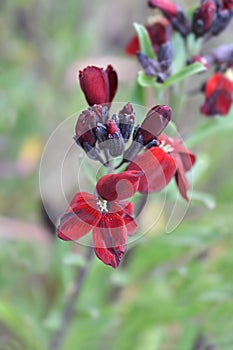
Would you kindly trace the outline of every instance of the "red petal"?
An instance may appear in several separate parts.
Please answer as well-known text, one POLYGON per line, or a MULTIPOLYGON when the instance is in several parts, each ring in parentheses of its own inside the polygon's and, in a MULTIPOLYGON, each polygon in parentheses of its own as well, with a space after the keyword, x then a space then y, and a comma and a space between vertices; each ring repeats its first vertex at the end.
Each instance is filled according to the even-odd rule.
POLYGON ((223 0, 223 9, 226 9, 230 11, 233 10, 233 0, 223 0))
POLYGON ((126 53, 130 54, 131 55, 136 55, 137 51, 139 51, 140 47, 138 37, 135 35, 130 41, 127 45, 125 49, 126 53))
MULTIPOLYGON (((170 39, 172 33, 172 29, 169 22, 166 18, 160 16, 159 20, 152 25, 150 26, 144 26, 147 30, 153 46, 156 54, 157 50, 158 52, 159 47, 170 39)), ((136 55, 136 54, 140 49, 139 41, 137 36, 135 35, 128 44, 125 49, 126 53, 130 54, 131 55, 136 55)))
POLYGON ((89 110, 84 110, 79 116, 76 124, 75 131, 77 138, 81 145, 85 142, 86 142, 93 147, 95 145, 96 141, 95 131, 97 123, 96 116, 96 115, 93 111, 89 110))
POLYGON ((158 147, 153 147, 144 153, 136 157, 136 159, 128 165, 127 170, 142 170, 144 174, 140 179, 138 191, 142 193, 148 193, 160 191, 162 189, 168 184, 176 172, 176 166, 174 161, 172 157, 167 153, 158 147))
POLYGON ((170 40, 172 33, 172 28, 169 21, 164 17, 159 17, 159 20, 151 26, 149 27, 147 27, 150 38, 155 52, 156 53, 161 45, 166 43, 166 42, 170 40))
POLYGON ((131 202, 117 202, 117 206, 114 201, 111 206, 112 211, 110 212, 114 212, 116 213, 123 218, 127 232, 128 236, 131 236, 135 234, 138 228, 138 225, 136 221, 132 216, 134 213, 134 204, 131 202))
POLYGON ((202 105, 201 110, 202 113, 208 116, 216 115, 217 114, 224 115, 228 114, 230 108, 232 103, 233 83, 228 79, 220 73, 216 73, 209 79, 205 87, 205 92, 206 100, 204 104, 202 105))
POLYGON ((158 137, 167 125, 171 119, 172 111, 172 110, 169 106, 163 105, 157 105, 150 109, 146 116, 146 117, 140 127, 139 132, 142 136, 143 138, 143 144, 145 144, 149 142, 153 139, 158 137))
POLYGON ((206 57, 198 55, 193 56, 191 59, 190 58, 188 62, 189 64, 193 63, 198 62, 202 64, 204 68, 208 69, 210 68, 210 64, 207 59, 206 57))
POLYGON ((176 155, 173 154, 173 156, 175 159, 175 160, 177 167, 177 171, 175 177, 178 188, 180 193, 185 200, 189 201, 189 199, 187 195, 187 193, 189 186, 187 179, 185 175, 185 172, 182 161, 178 154, 176 155))
POLYGON ((121 260, 126 250, 127 236, 124 221, 118 214, 107 214, 102 216, 97 228, 93 229, 93 239, 95 250, 96 256, 106 264, 110 265, 114 268, 118 267, 121 260))
POLYGON ((185 171, 187 171, 191 169, 191 168, 194 164, 196 160, 196 156, 188 149, 183 145, 182 141, 178 138, 173 138, 165 134, 161 134, 159 138, 159 141, 164 141, 166 145, 167 144, 171 145, 174 150, 172 153, 178 153, 180 156, 182 160, 185 171))
POLYGON ((206 1, 202 3, 200 7, 194 12, 193 21, 193 29, 194 33, 198 36, 203 36, 211 27, 216 18, 217 12, 215 1, 211 0, 206 0, 206 1), (201 28, 199 22, 202 21, 203 25, 201 28))
POLYGON ((161 10, 164 14, 165 15, 173 17, 176 17, 178 13, 177 6, 168 0, 149 0, 148 3, 149 6, 153 8, 157 8, 161 10))
POLYGON ((127 214, 126 213, 123 217, 125 223, 125 227, 127 231, 128 236, 133 236, 136 232, 138 229, 138 225, 135 219, 129 215, 127 214))
POLYGON ((63 215, 60 220, 60 224, 57 229, 58 237, 64 240, 76 240, 80 238, 86 234, 97 225, 102 215, 100 211, 98 210, 96 202, 96 197, 88 193, 83 192, 81 193, 77 193, 72 200, 67 211, 63 215))
POLYGON ((206 97, 208 97, 214 94, 216 90, 216 89, 224 91, 226 91, 231 94, 233 93, 233 83, 222 74, 220 73, 215 73, 208 81, 206 84, 205 89, 205 93, 206 97))
POLYGON ((107 102, 112 102, 112 101, 115 96, 117 90, 118 84, 118 77, 116 72, 111 65, 108 65, 106 71, 108 79, 109 91, 109 97, 107 102))
POLYGON ((89 105, 92 106, 95 104, 105 104, 111 102, 116 92, 117 86, 117 75, 114 69, 109 65, 106 70, 95 66, 89 66, 82 71, 79 72, 80 85, 83 92, 89 105))
POLYGON ((141 173, 140 171, 127 171, 117 174, 109 174, 102 177, 98 182, 96 186, 97 191, 100 196, 104 199, 110 201, 116 201, 123 200, 132 196, 137 191, 141 173))
POLYGON ((126 205, 125 207, 124 205, 124 211, 129 215, 133 215, 134 213, 134 204, 132 202, 128 202, 126 205))

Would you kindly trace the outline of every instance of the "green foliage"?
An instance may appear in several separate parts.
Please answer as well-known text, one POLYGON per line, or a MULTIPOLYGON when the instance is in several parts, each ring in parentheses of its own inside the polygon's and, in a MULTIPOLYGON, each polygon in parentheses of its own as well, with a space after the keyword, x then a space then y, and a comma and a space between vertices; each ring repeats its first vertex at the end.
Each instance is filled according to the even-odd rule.
MULTIPOLYGON (((18 0, 13 2, 1 1, 0 25, 1 29, 0 98, 0 219, 5 218, 17 223, 11 231, 3 225, 0 229, 0 350, 46 350, 51 338, 60 325, 65 303, 70 294, 77 271, 86 265, 84 254, 87 248, 48 237, 46 241, 35 240, 33 227, 21 229, 20 223, 34 224, 41 228, 44 224, 41 212, 41 205, 38 184, 38 161, 31 173, 23 174, 18 171, 25 142, 32 137, 37 137, 43 145, 55 127, 69 115, 86 107, 84 99, 76 85, 76 64, 79 70, 85 65, 84 58, 106 54, 109 58, 109 38, 101 39, 109 24, 106 19, 105 4, 90 7, 83 1, 44 1, 18 0), (95 30, 104 22, 104 30, 95 30)), ((233 109, 226 118, 214 118, 204 119, 198 124, 199 117, 197 102, 192 95, 191 107, 185 105, 184 115, 193 113, 191 123, 196 126, 195 133, 190 134, 184 127, 180 132, 189 136, 185 143, 197 153, 197 162, 193 172, 194 188, 191 204, 185 217, 177 228, 169 234, 165 234, 167 212, 163 210, 161 222, 150 232, 128 247, 128 253, 119 269, 115 270, 94 259, 75 308, 75 317, 64 343, 63 350, 132 350, 193 350, 193 343, 202 332, 218 350, 232 350, 233 305, 232 270, 233 263, 232 216, 232 198, 233 188, 231 151, 232 147, 233 109)), ((171 96, 168 88, 176 84, 179 96, 183 81, 192 84, 204 67, 198 63, 182 68, 185 61, 185 46, 179 35, 175 35, 172 40, 177 53, 174 58, 173 75, 163 84, 157 84, 154 79, 139 71, 138 80, 131 92, 126 82, 121 93, 126 101, 133 95, 132 102, 144 105, 147 97, 144 87, 151 86, 164 92, 165 102, 171 96)), ((141 24, 135 24, 140 43, 141 50, 151 58, 155 57, 147 32, 141 24)), ((168 210, 172 207, 177 196, 176 186, 171 183, 167 193, 168 210)), ((92 183, 96 180, 91 165, 86 165, 85 171, 92 183)), ((188 52, 194 51, 193 38, 188 38, 188 52)), ((158 212, 158 201, 153 201, 153 216, 158 212)), ((139 219, 141 224, 145 224, 146 218, 142 215, 139 219)), ((178 197, 179 206, 184 201, 178 197)), ((59 138, 58 146, 64 141, 59 138)), ((124 1, 122 11, 127 6, 124 1)), ((154 104, 156 98, 150 97, 154 104)))
POLYGON ((165 89, 171 86, 180 82, 189 77, 198 73, 203 72, 203 65, 200 63, 196 62, 196 63, 191 64, 181 69, 181 70, 174 74, 170 77, 163 83, 162 84, 156 83, 155 78, 147 76, 142 70, 138 74, 138 82, 141 86, 146 87, 153 86, 161 89, 165 89))
POLYGON ((155 56, 151 41, 149 37, 148 33, 146 29, 143 25, 136 23, 134 23, 134 26, 137 33, 140 45, 140 50, 150 58, 155 58, 155 56))

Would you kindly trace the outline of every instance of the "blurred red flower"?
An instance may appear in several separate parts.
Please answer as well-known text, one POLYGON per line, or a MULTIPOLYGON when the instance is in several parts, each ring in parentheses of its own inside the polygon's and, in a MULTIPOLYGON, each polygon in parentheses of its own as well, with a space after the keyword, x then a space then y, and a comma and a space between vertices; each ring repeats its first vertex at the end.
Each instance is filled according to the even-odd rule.
POLYGON ((207 116, 211 116, 219 114, 222 115, 227 115, 231 106, 232 102, 233 86, 233 82, 226 78, 223 74, 218 72, 213 75, 207 82, 205 86, 205 103, 201 107, 201 112, 207 116))
POLYGON ((194 12, 193 19, 193 31, 197 37, 202 36, 209 31, 211 27, 216 19, 217 15, 217 9, 216 4, 214 0, 206 0, 204 1, 203 1, 199 8, 194 12))
MULTIPOLYGON (((148 25, 145 27, 151 40, 152 45, 154 49, 154 52, 157 53, 161 45, 165 43, 171 39, 172 32, 172 28, 168 20, 164 17, 159 17, 159 18, 154 24, 150 25, 148 25)), ((136 55, 137 52, 140 51, 140 47, 138 37, 139 36, 135 35, 126 46, 126 53, 130 54, 131 55, 136 55)))

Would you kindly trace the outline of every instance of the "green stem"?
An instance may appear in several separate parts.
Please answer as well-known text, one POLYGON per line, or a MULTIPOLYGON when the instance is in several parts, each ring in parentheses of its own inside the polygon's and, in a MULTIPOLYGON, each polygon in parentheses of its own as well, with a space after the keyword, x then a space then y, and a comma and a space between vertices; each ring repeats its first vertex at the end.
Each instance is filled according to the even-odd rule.
POLYGON ((61 350, 68 332, 69 330, 75 314, 75 305, 79 297, 88 273, 89 272, 90 262, 93 256, 93 248, 88 248, 86 255, 86 265, 78 269, 72 292, 68 297, 66 303, 62 317, 61 323, 60 327, 52 339, 48 350, 61 350))

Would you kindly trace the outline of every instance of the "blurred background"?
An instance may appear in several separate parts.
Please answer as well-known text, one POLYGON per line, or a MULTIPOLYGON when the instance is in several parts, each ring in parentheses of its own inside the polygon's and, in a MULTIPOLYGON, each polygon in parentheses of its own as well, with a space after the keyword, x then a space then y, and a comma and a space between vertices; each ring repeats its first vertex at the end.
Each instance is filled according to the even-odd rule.
MULTIPOLYGON (((89 64, 100 66, 113 65, 118 72, 120 84, 115 101, 131 101, 141 103, 134 87, 139 66, 135 58, 125 57, 124 46, 134 33, 132 22, 145 23, 150 12, 145 1, 121 0, 114 2, 99 0, 92 2, 81 0, 70 0, 66 2, 59 0, 1 0, 0 5, 0 249, 0 350, 45 350, 53 333, 58 329, 65 300, 70 292, 76 270, 84 264, 83 256, 84 248, 57 240, 53 225, 43 208, 39 185, 39 164, 44 147, 51 134, 63 120, 87 106, 78 84, 76 72, 89 64)), ((191 130, 198 129, 199 136, 189 141, 199 158, 194 170, 194 192, 193 199, 185 218, 172 234, 165 234, 166 212, 161 219, 138 243, 128 248, 128 252, 120 268, 115 271, 95 259, 91 265, 90 271, 76 307, 76 315, 64 344, 64 350, 82 349, 135 350, 233 350, 233 344, 233 289, 232 278, 233 256, 232 216, 233 208, 232 145, 233 115, 219 120, 202 120, 199 111, 204 96, 189 93, 189 84, 185 105, 178 119, 179 132, 185 137, 192 136, 191 130)), ((60 204, 55 191, 49 191, 45 205, 54 221, 64 209, 60 204)), ((206 52, 219 43, 231 43, 232 24, 226 32, 206 45, 206 52)), ((147 89, 146 98, 147 106, 156 104, 156 99, 147 89)), ((148 217, 155 215, 151 210, 140 217, 141 231, 148 217)), ((160 210, 159 196, 154 199, 154 211, 160 210)), ((198 86, 203 77, 194 77, 191 84, 198 86)), ((58 149, 63 147, 63 138, 56 139, 58 149)), ((185 7, 198 5, 195 1, 182 3, 185 7)), ((53 167, 48 170, 53 175, 53 167)), ((57 150, 54 146, 54 159, 57 150)))

